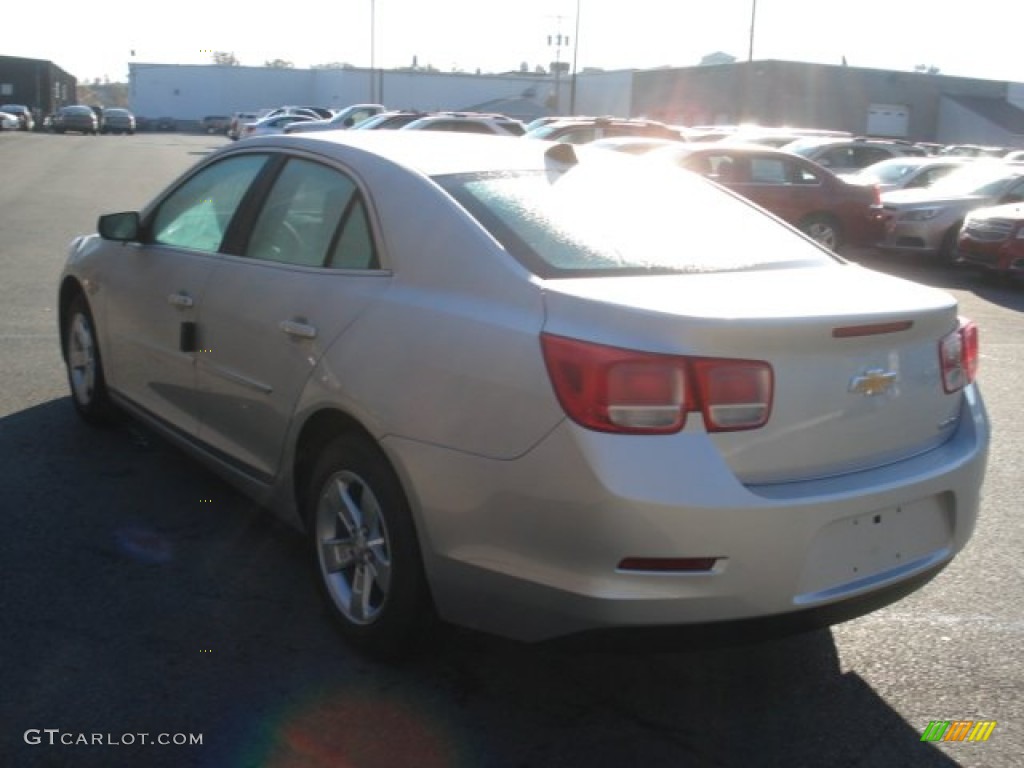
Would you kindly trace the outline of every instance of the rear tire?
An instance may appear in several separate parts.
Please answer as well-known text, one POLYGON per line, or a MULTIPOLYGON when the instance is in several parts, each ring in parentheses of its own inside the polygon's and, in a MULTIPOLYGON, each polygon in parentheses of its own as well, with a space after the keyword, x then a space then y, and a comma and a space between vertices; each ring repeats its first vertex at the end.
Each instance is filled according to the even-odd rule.
POLYGON ((340 632, 350 644, 369 655, 380 658, 393 658, 407 654, 422 638, 434 620, 416 532, 409 505, 395 473, 380 449, 368 437, 346 432, 327 445, 315 465, 305 498, 304 518, 307 524, 311 559, 324 597, 340 632))
POLYGON ((815 214, 802 221, 799 227, 804 233, 821 245, 835 252, 842 244, 842 239, 838 223, 832 217, 822 214, 815 214))

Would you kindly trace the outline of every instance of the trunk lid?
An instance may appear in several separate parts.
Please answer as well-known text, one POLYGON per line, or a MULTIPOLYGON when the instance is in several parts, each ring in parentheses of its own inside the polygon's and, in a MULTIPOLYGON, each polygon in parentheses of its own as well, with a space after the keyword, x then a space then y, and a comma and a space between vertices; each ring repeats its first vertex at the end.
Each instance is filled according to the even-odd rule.
MULTIPOLYGON (((854 265, 831 265, 807 268, 673 276, 555 280, 545 282, 546 332, 609 345, 667 354, 762 360, 771 364, 774 372, 774 399, 768 424, 751 431, 716 433, 710 436, 739 479, 746 483, 773 483, 835 475, 881 465, 934 448, 953 434, 962 394, 944 394, 938 350, 939 339, 957 328, 957 304, 951 296, 941 291, 876 273, 854 265)), ((700 414, 689 415, 686 430, 703 429, 700 414)))

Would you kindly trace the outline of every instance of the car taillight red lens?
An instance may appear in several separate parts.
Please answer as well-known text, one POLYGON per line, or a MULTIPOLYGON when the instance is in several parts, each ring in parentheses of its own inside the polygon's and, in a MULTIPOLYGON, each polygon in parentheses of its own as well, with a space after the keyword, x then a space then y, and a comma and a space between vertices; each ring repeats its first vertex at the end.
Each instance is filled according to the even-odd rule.
POLYGON ((640 434, 664 434, 678 432, 685 426, 687 412, 702 412, 709 432, 757 428, 765 423, 770 412, 773 382, 771 368, 767 363, 757 361, 686 357, 622 349, 542 333, 542 348, 549 375, 560 403, 569 417, 584 427, 598 431, 640 434))
POLYGON ((958 329, 944 337, 939 343, 939 353, 944 391, 949 394, 959 391, 974 381, 976 377, 979 355, 979 341, 977 325, 971 321, 961 318, 958 329))

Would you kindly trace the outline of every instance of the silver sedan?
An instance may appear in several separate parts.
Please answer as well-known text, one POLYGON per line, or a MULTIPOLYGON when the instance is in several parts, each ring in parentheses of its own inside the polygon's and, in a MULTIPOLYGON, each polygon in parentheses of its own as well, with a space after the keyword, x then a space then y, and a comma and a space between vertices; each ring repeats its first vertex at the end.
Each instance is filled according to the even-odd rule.
POLYGON ((75 240, 59 283, 60 331, 73 405, 91 423, 125 410, 209 464, 252 497, 304 531, 318 582, 346 639, 366 651, 387 655, 408 649, 437 618, 521 639, 539 640, 604 628, 686 626, 765 619, 805 626, 840 621, 896 599, 934 577, 967 544, 975 525, 990 432, 977 384, 978 334, 950 295, 848 264, 749 203, 693 174, 614 153, 518 139, 413 131, 367 131, 253 138, 209 155, 142 210, 101 216, 97 233, 75 240))
POLYGON ((892 253, 917 253, 936 257, 945 263, 955 260, 957 239, 966 214, 975 209, 1024 200, 1024 168, 995 161, 978 160, 953 172, 926 188, 897 190, 883 193, 881 197, 885 224, 885 236, 877 245, 879 249, 892 253))

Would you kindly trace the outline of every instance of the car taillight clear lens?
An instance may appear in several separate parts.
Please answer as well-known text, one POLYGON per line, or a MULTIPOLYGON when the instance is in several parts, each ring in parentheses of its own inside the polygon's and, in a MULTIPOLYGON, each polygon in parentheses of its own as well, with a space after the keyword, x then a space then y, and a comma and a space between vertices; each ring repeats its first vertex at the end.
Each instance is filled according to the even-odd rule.
POLYGON ((698 359, 693 362, 697 375, 706 426, 712 431, 725 431, 758 428, 767 421, 770 411, 773 387, 773 379, 771 367, 762 362, 713 359, 698 359))
POLYGON ((567 415, 582 426, 599 431, 639 434, 664 434, 678 432, 685 426, 687 414, 692 411, 702 412, 708 431, 726 431, 758 428, 767 421, 771 407, 773 380, 771 369, 767 362, 678 356, 622 349, 544 333, 541 338, 544 357, 555 392, 567 415))
POLYGON ((959 328, 945 337, 939 342, 939 353, 944 391, 949 394, 959 391, 974 381, 976 376, 979 356, 979 342, 977 325, 971 321, 961 318, 959 328))

